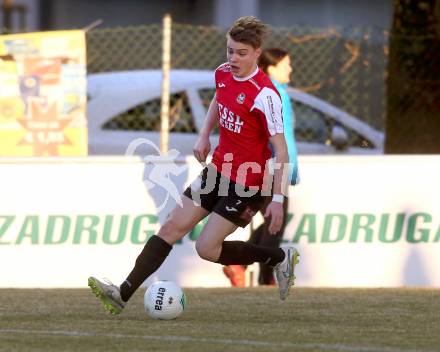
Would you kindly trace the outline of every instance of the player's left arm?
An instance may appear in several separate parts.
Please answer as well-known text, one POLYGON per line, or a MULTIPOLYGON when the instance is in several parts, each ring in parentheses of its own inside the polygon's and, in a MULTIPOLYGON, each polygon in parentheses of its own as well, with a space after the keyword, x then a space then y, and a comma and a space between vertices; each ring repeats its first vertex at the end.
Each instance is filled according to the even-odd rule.
POLYGON ((255 108, 258 112, 259 110, 263 125, 265 126, 268 138, 272 145, 275 155, 275 167, 273 183, 273 196, 272 201, 266 209, 265 217, 270 217, 270 224, 268 229, 271 234, 275 234, 281 229, 283 222, 283 211, 284 193, 285 195, 288 187, 282 183, 287 182, 284 172, 289 159, 287 146, 284 135, 284 130, 282 114, 282 103, 281 98, 278 93, 271 87, 264 87, 257 96, 251 111, 255 108))
POLYGON ((271 221, 268 229, 271 234, 275 234, 281 229, 283 222, 283 208, 284 196, 287 195, 288 183, 288 177, 286 177, 286 173, 288 170, 288 165, 289 159, 287 146, 284 135, 281 133, 277 133, 269 138, 274 150, 275 158, 273 188, 273 196, 272 201, 266 209, 265 217, 271 217, 271 221))

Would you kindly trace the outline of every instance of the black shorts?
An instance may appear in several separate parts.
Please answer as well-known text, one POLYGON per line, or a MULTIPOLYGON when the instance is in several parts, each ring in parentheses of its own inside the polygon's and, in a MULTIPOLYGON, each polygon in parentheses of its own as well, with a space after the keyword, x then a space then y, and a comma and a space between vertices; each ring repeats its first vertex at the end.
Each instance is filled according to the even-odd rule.
POLYGON ((223 176, 212 166, 207 166, 202 171, 195 181, 185 190, 183 194, 205 209, 210 212, 214 212, 238 226, 245 227, 249 224, 252 218, 264 205, 264 198, 261 194, 261 190, 255 191, 236 183, 223 176))

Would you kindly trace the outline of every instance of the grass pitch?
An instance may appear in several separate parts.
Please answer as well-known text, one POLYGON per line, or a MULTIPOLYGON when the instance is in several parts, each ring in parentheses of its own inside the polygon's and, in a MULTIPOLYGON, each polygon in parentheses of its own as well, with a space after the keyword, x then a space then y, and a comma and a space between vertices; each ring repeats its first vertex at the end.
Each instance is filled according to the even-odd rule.
POLYGON ((187 309, 182 316, 173 321, 158 321, 149 319, 143 312, 143 292, 139 291, 132 299, 120 316, 112 316, 106 313, 98 300, 86 289, 69 290, 0 289, 0 351, 186 351, 190 352, 209 351, 281 351, 406 352, 425 352, 440 351, 440 289, 330 289, 294 288, 285 302, 280 303, 276 288, 223 288, 218 289, 185 289, 187 297, 187 309))

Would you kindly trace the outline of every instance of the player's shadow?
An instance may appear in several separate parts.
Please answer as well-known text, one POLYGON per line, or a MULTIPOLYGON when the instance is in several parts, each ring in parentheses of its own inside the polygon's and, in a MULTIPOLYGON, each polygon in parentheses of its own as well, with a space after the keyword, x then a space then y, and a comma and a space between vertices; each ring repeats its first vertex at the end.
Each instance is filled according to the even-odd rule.
POLYGON ((405 261, 403 268, 402 277, 402 284, 405 286, 431 286, 432 283, 428 274, 425 262, 424 263, 423 257, 416 248, 410 249, 405 261))
MULTIPOLYGON (((402 260, 402 271, 401 278, 403 286, 428 286, 432 285, 432 281, 431 281, 428 268, 426 266, 426 258, 424 258, 422 250, 419 250, 418 245, 413 243, 408 243, 408 251, 404 260, 404 263, 402 260)), ((407 206, 403 209, 402 213, 406 214, 406 222, 409 216, 414 213, 414 211, 411 206, 407 206)))

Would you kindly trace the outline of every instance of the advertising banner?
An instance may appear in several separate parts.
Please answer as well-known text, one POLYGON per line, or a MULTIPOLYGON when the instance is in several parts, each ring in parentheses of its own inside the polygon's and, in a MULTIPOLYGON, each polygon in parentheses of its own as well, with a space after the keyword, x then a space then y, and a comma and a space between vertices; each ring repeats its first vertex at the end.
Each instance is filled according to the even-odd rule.
MULTIPOLYGON (((157 232, 167 215, 179 201, 182 190, 194 180, 203 168, 193 159, 152 158, 142 160, 136 157, 91 157, 67 159, 58 158, 0 159, 0 265, 2 269, 0 287, 86 287, 88 276, 108 277, 118 284, 125 279, 147 239, 157 232)), ((301 183, 290 189, 288 222, 283 242, 294 244, 301 254, 296 283, 301 286, 358 287, 440 286, 440 229, 439 202, 440 156, 408 156, 318 157, 300 157, 301 183)), ((220 266, 200 259, 195 251, 195 243, 203 227, 203 221, 176 245, 163 265, 148 281, 163 279, 173 280, 184 286, 230 286, 220 266)), ((247 240, 250 226, 239 230, 228 238, 247 240)), ((252 225, 256 226, 263 220, 259 214, 252 225)))
POLYGON ((86 89, 86 47, 84 31, 79 30, 61 31, 0 35, 0 156, 87 156, 86 89))

